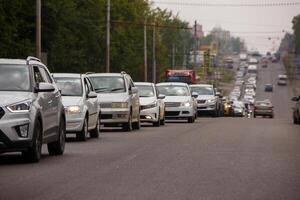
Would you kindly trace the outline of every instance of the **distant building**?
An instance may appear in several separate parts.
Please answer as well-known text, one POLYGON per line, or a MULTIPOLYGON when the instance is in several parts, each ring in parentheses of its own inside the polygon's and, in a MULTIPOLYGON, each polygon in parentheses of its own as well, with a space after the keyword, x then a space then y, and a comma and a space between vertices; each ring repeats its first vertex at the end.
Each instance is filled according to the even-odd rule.
MULTIPOLYGON (((197 29, 196 34, 196 38, 199 39, 203 38, 204 37, 203 26, 199 24, 196 25, 196 31, 197 29)), ((190 30, 193 35, 195 35, 195 27, 194 25, 192 29, 190 29, 190 30)))

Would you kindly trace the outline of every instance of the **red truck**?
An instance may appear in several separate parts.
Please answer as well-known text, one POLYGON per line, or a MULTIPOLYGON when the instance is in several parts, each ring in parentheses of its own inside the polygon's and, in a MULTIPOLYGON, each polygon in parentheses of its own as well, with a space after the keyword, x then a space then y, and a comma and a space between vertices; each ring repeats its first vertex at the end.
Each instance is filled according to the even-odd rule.
POLYGON ((193 84, 196 83, 196 74, 195 70, 174 70, 168 69, 170 70, 166 70, 165 74, 166 80, 166 82, 181 82, 189 84, 193 84))

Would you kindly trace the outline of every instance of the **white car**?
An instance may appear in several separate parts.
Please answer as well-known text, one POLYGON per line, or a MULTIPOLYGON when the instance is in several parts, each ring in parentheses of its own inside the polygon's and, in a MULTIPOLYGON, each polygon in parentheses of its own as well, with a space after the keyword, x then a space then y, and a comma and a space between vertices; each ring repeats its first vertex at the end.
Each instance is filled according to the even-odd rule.
POLYGON ((119 73, 111 73, 87 74, 95 90, 98 95, 98 99, 100 103, 101 119, 101 124, 104 124, 105 127, 122 127, 124 131, 130 131, 134 129, 140 129, 140 103, 138 94, 138 90, 135 86, 130 76, 124 72, 119 73))
POLYGON ((193 123, 195 121, 196 115, 197 115, 193 98, 197 98, 197 93, 194 93, 192 97, 192 95, 189 86, 185 83, 174 83, 171 82, 167 83, 161 83, 157 84, 157 88, 159 92, 159 94, 165 95, 165 110, 166 110, 165 114, 167 119, 187 119, 189 123, 193 123))
POLYGON ((234 101, 232 105, 234 116, 238 116, 242 117, 245 116, 246 111, 245 107, 244 102, 240 101, 234 101))
POLYGON ((165 123, 165 105, 164 101, 165 97, 164 95, 159 95, 156 87, 155 84, 151 83, 143 82, 136 82, 135 85, 138 89, 138 91, 140 99, 140 107, 141 109, 140 114, 141 122, 144 122, 153 123, 153 126, 159 127, 160 125, 164 125, 165 123))
POLYGON ((248 103, 252 105, 254 104, 255 100, 253 96, 251 95, 244 95, 243 101, 246 103, 248 103))
POLYGON ((52 75, 61 92, 62 97, 62 101, 66 111, 66 129, 67 133, 76 133, 77 140, 85 141, 87 138, 90 131, 90 138, 98 138, 99 136, 100 123, 99 112, 100 112, 99 103, 97 97, 97 93, 95 93, 90 81, 85 75, 77 74, 63 74, 57 73, 52 75))
POLYGON ((251 90, 245 90, 245 95, 247 95, 255 97, 256 95, 255 91, 253 89, 251 90))

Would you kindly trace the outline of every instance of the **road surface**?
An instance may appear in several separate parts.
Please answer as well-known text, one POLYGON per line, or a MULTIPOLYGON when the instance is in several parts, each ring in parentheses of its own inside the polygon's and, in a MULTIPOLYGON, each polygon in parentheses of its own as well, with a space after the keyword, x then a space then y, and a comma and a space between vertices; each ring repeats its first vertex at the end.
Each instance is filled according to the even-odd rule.
POLYGON ((273 64, 266 69, 260 69, 258 85, 258 99, 270 98, 273 102, 275 107, 275 119, 261 118, 252 119, 240 118, 200 118, 194 124, 180 123, 169 123, 164 127, 158 128, 144 127, 139 131, 126 133, 116 130, 103 132, 100 139, 91 139, 86 142, 70 141, 66 147, 66 152, 64 156, 52 157, 48 156, 45 148, 43 159, 38 164, 27 164, 22 162, 19 155, 12 154, 0 155, 0 200, 87 200, 112 199, 121 200, 184 200, 213 200, 217 199, 228 200, 246 200, 250 199, 273 200, 300 200, 300 131, 299 126, 293 125, 291 119, 291 96, 289 87, 275 87, 274 92, 266 94, 263 90, 265 83, 276 82, 276 75, 283 72, 281 64, 273 64))

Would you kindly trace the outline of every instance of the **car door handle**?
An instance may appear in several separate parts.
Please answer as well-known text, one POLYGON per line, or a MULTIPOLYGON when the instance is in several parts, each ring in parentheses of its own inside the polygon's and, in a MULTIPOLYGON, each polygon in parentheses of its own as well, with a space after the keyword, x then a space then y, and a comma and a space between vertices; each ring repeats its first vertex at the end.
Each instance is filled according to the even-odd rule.
POLYGON ((51 100, 47 102, 49 103, 47 104, 50 104, 54 101, 51 100))

